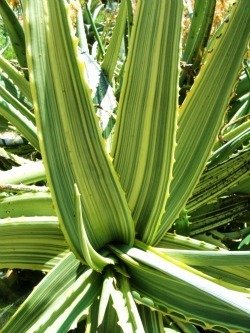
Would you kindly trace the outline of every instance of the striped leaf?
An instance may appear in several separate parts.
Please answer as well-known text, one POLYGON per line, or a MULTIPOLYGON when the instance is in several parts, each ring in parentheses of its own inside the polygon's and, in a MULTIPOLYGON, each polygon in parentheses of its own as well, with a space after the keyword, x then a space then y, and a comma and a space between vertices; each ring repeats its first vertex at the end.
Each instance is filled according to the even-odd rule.
POLYGON ((180 34, 181 29, 182 5, 181 1, 139 1, 136 10, 134 27, 130 41, 128 57, 125 69, 125 74, 119 103, 117 123, 113 153, 114 159, 114 165, 119 175, 122 186, 126 193, 127 200, 135 221, 137 231, 142 239, 146 242, 151 242, 158 230, 166 201, 169 194, 168 190, 172 176, 172 169, 174 160, 175 138, 177 123, 178 71, 180 34))
POLYGON ((26 55, 25 38, 23 29, 21 24, 16 16, 14 12, 10 7, 7 1, 3 0, 2 2, 1 0, 0 10, 0 14, 3 20, 5 28, 7 31, 11 41, 12 45, 13 48, 16 54, 19 64, 26 78, 28 78, 28 73, 26 55))
POLYGON ((243 0, 235 4, 228 23, 224 24, 221 34, 208 53, 205 64, 202 67, 189 93, 180 109, 180 115, 179 126, 177 134, 177 145, 175 155, 176 162, 174 166, 173 177, 170 190, 170 196, 166 206, 166 212, 161 222, 162 223, 155 239, 151 239, 151 243, 157 242, 172 225, 185 205, 201 175, 220 129, 222 121, 234 86, 249 39, 250 2, 247 0, 243 0))
POLYGON ((0 219, 0 255, 1 259, 0 264, 0 268, 31 269, 48 271, 56 265, 68 252, 68 247, 62 234, 59 228, 57 217, 47 216, 35 217, 23 217, 0 219))
POLYGON ((101 276, 82 265, 70 252, 58 265, 54 267, 25 301, 12 318, 4 327, 2 330, 3 333, 18 333, 23 331, 28 333, 57 332, 67 332, 70 328, 73 322, 89 307, 100 292, 101 280, 101 276))
POLYGON ((74 194, 74 184, 76 183, 81 194, 82 212, 87 234, 91 244, 95 248, 99 248, 111 241, 121 241, 129 244, 133 243, 134 235, 134 225, 124 194, 110 160, 105 151, 91 98, 91 93, 85 78, 84 64, 77 54, 77 41, 73 42, 72 32, 69 26, 67 12, 64 1, 44 1, 38 3, 28 2, 26 10, 26 22, 25 27, 27 38, 29 66, 31 70, 31 82, 34 102, 38 124, 41 147, 55 205, 63 232, 73 251, 80 254, 80 244, 77 227, 74 222, 75 209, 73 200, 74 194), (53 132, 48 133, 46 128, 53 128, 53 132), (35 58, 34 54, 43 54, 35 58))
POLYGON ((133 295, 138 302, 151 308, 169 315, 174 318, 207 328, 217 330, 234 329, 243 331, 247 330, 250 324, 250 308, 249 291, 243 292, 232 290, 218 284, 216 280, 212 279, 198 271, 180 262, 176 261, 156 250, 149 247, 142 245, 143 250, 123 247, 119 249, 112 247, 112 250, 126 263, 126 267, 131 279, 131 284, 134 291, 133 295), (206 306, 204 306, 204 298, 206 301, 206 306))

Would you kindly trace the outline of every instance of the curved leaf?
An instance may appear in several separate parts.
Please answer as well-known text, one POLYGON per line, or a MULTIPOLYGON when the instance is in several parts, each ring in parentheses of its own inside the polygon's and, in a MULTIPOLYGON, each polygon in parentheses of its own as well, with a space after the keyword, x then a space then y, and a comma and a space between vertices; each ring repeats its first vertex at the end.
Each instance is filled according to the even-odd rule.
POLYGON ((175 156, 176 161, 174 165, 173 178, 170 189, 170 196, 166 205, 166 212, 161 222, 161 228, 157 233, 157 237, 151 243, 157 243, 174 222, 185 205, 201 175, 212 149, 215 139, 219 132, 224 114, 240 68, 242 59, 246 50, 249 38, 250 2, 247 0, 243 0, 235 4, 228 23, 225 24, 212 49, 209 50, 206 61, 202 67, 199 74, 196 78, 193 86, 180 109, 180 115, 179 126, 177 134, 177 144, 175 156))
POLYGON ((26 33, 29 46, 29 64, 31 71, 31 81, 36 112, 44 161, 56 208, 64 234, 73 251, 80 254, 80 245, 77 227, 74 223, 74 184, 76 183, 82 196, 81 198, 83 217, 89 239, 94 249, 99 248, 111 241, 121 241, 132 245, 134 238, 134 224, 122 190, 110 160, 105 151, 94 110, 88 85, 84 78, 85 72, 84 65, 77 54, 76 40, 73 46, 72 36, 69 27, 64 1, 44 1, 38 3, 29 2, 27 8, 26 33), (47 133, 47 127, 55 129, 53 133, 47 133), (35 57, 34 54, 41 54, 41 57, 35 57))
POLYGON ((19 63, 22 70, 25 75, 26 78, 28 78, 27 63, 26 57, 26 53, 25 38, 23 28, 15 14, 8 4, 5 0, 1 1, 0 9, 0 13, 11 41, 12 45, 17 57, 19 63))
POLYGON ((100 292, 101 280, 101 276, 82 265, 70 252, 58 265, 54 267, 29 296, 15 314, 10 321, 6 324, 2 330, 3 333, 18 333, 23 331, 28 333, 56 332, 67 332, 76 318, 89 307, 100 292))
POLYGON ((154 250, 154 255, 150 250, 146 252, 135 248, 128 249, 124 247, 118 250, 112 246, 112 250, 125 262, 127 270, 131 277, 131 283, 134 291, 133 295, 136 301, 151 308, 170 315, 171 317, 214 330, 220 329, 226 332, 233 329, 244 332, 250 326, 250 306, 249 293, 237 292, 221 286, 217 284, 215 280, 207 279, 205 275, 179 262, 171 260, 154 250), (192 299, 192 303, 190 305, 190 299, 192 299), (206 298, 206 304, 203 303, 206 298))

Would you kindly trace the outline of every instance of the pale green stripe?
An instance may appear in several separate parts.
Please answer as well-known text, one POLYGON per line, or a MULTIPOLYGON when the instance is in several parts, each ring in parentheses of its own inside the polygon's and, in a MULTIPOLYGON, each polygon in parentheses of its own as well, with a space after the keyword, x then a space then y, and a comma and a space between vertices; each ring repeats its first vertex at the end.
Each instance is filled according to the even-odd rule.
POLYGON ((23 217, 0 219, 0 268, 30 269, 49 270, 68 252, 68 247, 59 228, 57 218, 52 216, 34 216, 32 217, 23 217))
POLYGON ((94 247, 100 247, 111 240, 121 240, 126 243, 133 242, 134 234, 132 218, 116 175, 105 152, 100 133, 97 128, 97 123, 89 89, 86 83, 82 77, 84 73, 84 66, 76 58, 77 47, 73 45, 63 1, 44 1, 44 4, 29 4, 29 18, 32 30, 27 26, 28 41, 32 42, 31 46, 33 54, 42 53, 41 59, 30 57, 30 65, 33 71, 34 83, 34 99, 40 112, 37 111, 38 125, 43 135, 41 143, 43 147, 43 155, 50 183, 53 187, 52 192, 60 219, 61 225, 67 239, 73 249, 79 254, 80 245, 74 220, 75 209, 73 201, 73 186, 76 182, 82 196, 83 216, 90 241, 94 247), (44 8, 47 4, 49 16, 46 16, 44 8), (50 28, 49 32, 45 31, 46 25, 50 28), (48 133, 47 128, 54 128, 48 133), (50 14, 53 19, 49 20, 50 14), (33 35, 29 36, 30 31, 33 35))
POLYGON ((162 220, 162 225, 154 242, 160 241, 164 234, 172 225, 189 198, 205 166, 205 164, 211 152, 215 139, 219 132, 224 114, 243 58, 249 38, 250 1, 243 0, 233 7, 231 18, 228 23, 224 25, 221 36, 213 46, 213 48, 207 56, 206 61, 194 83, 180 110, 181 117, 179 123, 179 128, 177 134, 177 145, 175 157, 176 161, 174 165, 173 179, 170 189, 170 196, 166 206, 166 213, 162 220))
POLYGON ((120 251, 120 250, 112 248, 117 255, 126 263, 127 270, 131 278, 131 284, 134 291, 133 296, 138 302, 169 315, 172 317, 186 321, 190 323, 196 323, 205 328, 215 329, 216 325, 228 329, 247 330, 250 323, 249 315, 250 311, 250 301, 243 293, 232 291, 213 282, 208 280, 205 276, 202 277, 198 271, 193 270, 189 267, 182 264, 175 264, 165 258, 161 258, 156 255, 151 256, 149 254, 134 248, 120 251), (204 298, 206 301, 204 305, 204 298))
POLYGON ((175 250, 159 248, 160 251, 170 256, 170 257, 180 261, 188 265, 195 266, 204 266, 204 263, 209 266, 240 266, 244 265, 246 266, 250 265, 250 261, 249 259, 250 255, 250 251, 225 251, 227 250, 221 251, 211 251, 189 250, 175 250))
POLYGON ((125 190, 129 206, 132 212, 138 234, 147 242, 150 242, 158 228, 168 194, 169 185, 172 178, 173 157, 175 146, 176 121, 177 111, 179 43, 181 30, 182 2, 178 1, 163 1, 157 2, 153 1, 138 1, 134 26, 131 37, 120 99, 119 103, 114 146, 112 153, 114 157, 114 165, 119 175, 122 186, 125 190))
MULTIPOLYGON (((47 331, 45 330, 55 323, 57 318, 61 319, 59 323, 51 330, 54 332, 59 332, 61 327, 65 324, 70 326, 72 322, 76 318, 80 311, 76 307, 75 315, 71 315, 71 306, 76 306, 75 299, 78 305, 80 297, 81 310, 87 307, 97 295, 99 291, 101 276, 82 266, 72 253, 69 253, 57 266, 53 268, 33 291, 6 325, 3 329, 3 333, 37 332, 41 333, 47 331), (59 312, 63 317, 58 316, 59 312), (80 295, 79 299, 76 295, 80 295), (67 313, 67 307, 69 310, 67 313)), ((68 330, 62 328, 61 332, 67 332, 68 330)))

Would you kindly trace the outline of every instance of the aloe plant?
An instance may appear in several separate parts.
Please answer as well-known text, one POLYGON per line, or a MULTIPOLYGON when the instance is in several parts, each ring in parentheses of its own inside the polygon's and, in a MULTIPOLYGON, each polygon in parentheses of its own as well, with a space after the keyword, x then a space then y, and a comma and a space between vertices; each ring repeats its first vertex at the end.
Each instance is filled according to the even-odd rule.
MULTIPOLYGON (((74 29, 70 9, 73 3, 78 21, 82 19, 81 8, 76 1, 52 0, 24 1, 24 28, 19 24, 8 30, 16 36, 26 36, 14 51, 26 56, 28 71, 25 76, 4 59, 0 57, 1 75, 19 91, 13 95, 6 85, 1 85, 0 113, 15 126, 34 148, 42 152, 42 162, 31 162, 0 173, 0 184, 2 191, 0 198, 0 268, 36 269, 48 272, 45 276, 2 329, 2 333, 29 332, 66 332, 74 328, 87 332, 198 332, 198 326, 220 332, 247 332, 250 328, 249 251, 229 251, 223 242, 223 231, 217 227, 232 223, 250 210, 246 186, 249 182, 249 132, 245 134, 247 118, 234 121, 243 115, 237 106, 229 117, 229 124, 223 133, 232 148, 218 140, 227 108, 235 88, 246 94, 241 82, 234 88, 242 68, 249 37, 250 1, 240 0, 232 7, 229 17, 210 40, 204 53, 204 43, 207 39, 209 22, 194 20, 191 34, 199 34, 194 51, 192 38, 187 41, 185 57, 195 63, 199 57, 199 71, 180 108, 178 104, 180 78, 185 76, 180 67, 182 59, 181 39, 182 1, 138 1, 133 18, 130 1, 122 0, 116 26, 102 63, 98 65, 88 52, 84 28, 74 29), (102 111, 107 112, 115 125, 105 142, 97 113, 102 111), (124 69, 116 71, 122 40, 128 30, 129 47, 124 69), (112 84, 120 90, 116 111, 113 103, 112 84), (132 30, 126 28, 126 14, 133 23, 132 30), (244 186, 240 201, 236 206, 234 199, 244 186), (35 183, 46 179, 48 188, 35 183), (212 237, 216 231, 217 241, 212 237)), ((207 2, 197 0, 197 10, 202 10, 207 6, 207 2)), ((5 25, 11 25, 11 20, 5 19, 5 25)))

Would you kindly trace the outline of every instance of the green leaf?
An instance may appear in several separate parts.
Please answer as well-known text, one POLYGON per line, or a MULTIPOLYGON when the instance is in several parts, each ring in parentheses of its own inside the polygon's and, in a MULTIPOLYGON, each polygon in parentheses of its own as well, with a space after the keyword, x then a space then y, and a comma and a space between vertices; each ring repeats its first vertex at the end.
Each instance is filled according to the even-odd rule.
MULTIPOLYGON (((24 161, 24 159, 14 154, 8 152, 3 148, 0 147, 0 170, 6 170, 6 171, 19 164, 22 164, 24 161)), ((1 177, 1 172, 3 172, 4 171, 0 171, 0 179, 1 177)), ((1 138, 0 140, 2 140, 1 138)))
MULTIPOLYGON (((247 138, 247 135, 245 131, 249 128, 250 124, 250 119, 245 121, 241 124, 228 131, 226 131, 226 133, 221 136, 219 140, 217 140, 213 148, 214 152, 214 153, 218 150, 224 146, 224 144, 229 142, 230 140, 230 147, 231 145, 235 147, 235 150, 240 149, 245 142, 244 141, 243 142, 245 134, 247 138), (245 132, 244 133, 242 137, 241 132, 245 132)), ((229 147, 227 147, 228 152, 231 153, 229 147)), ((224 158, 229 155, 228 154, 226 155, 225 153, 224 158)), ((250 100, 249 98, 249 102, 250 104, 250 100)))
POLYGON ((241 181, 250 175, 249 165, 250 159, 250 149, 246 149, 220 164, 210 169, 204 171, 200 179, 200 181, 195 188, 192 196, 189 200, 187 204, 187 210, 190 212, 209 202, 209 201, 226 193, 241 181))
POLYGON ((188 265, 193 266, 205 266, 203 265, 212 266, 246 266, 250 265, 249 260, 250 251, 230 251, 230 252, 226 250, 214 251, 187 250, 186 250, 160 249, 161 252, 166 254, 170 257, 180 261, 188 265))
POLYGON ((2 330, 3 333, 18 333, 20 332, 35 333, 50 332, 67 332, 75 320, 81 314, 89 307, 100 292, 101 280, 102 276, 81 265, 71 252, 57 265, 51 270, 25 301, 12 318, 4 327, 2 330))
MULTIPOLYGON (((206 243, 205 241, 201 241, 190 237, 186 237, 174 234, 166 234, 165 236, 159 244, 161 252, 165 252, 169 251, 171 257, 171 252, 177 253, 181 256, 182 251, 189 250, 194 250, 198 252, 202 255, 202 251, 203 252, 211 253, 209 255, 210 259, 212 258, 213 263, 220 261, 215 258, 211 252, 215 252, 219 251, 218 258, 223 254, 222 250, 226 251, 225 248, 221 248, 212 244, 212 235, 207 240, 211 243, 206 243)), ((242 291, 241 287, 248 288, 250 280, 248 273, 249 268, 246 266, 233 265, 231 266, 229 261, 229 266, 214 266, 214 267, 206 265, 207 261, 204 261, 202 266, 199 266, 199 270, 217 279, 217 282, 223 281, 230 284, 230 288, 236 290, 242 291)), ((183 260, 184 263, 190 263, 191 257, 186 260, 188 261, 183 260)), ((239 257, 241 256, 241 252, 239 252, 239 257)), ((194 257, 194 261, 199 262, 195 259, 194 257)))
POLYGON ((212 329, 227 329, 244 330, 248 329, 250 322, 250 310, 249 291, 241 292, 232 290, 216 283, 217 281, 192 268, 161 254, 156 250, 141 243, 137 243, 141 247, 148 248, 147 252, 134 248, 130 248, 122 247, 119 249, 112 247, 112 249, 126 265, 127 270, 130 275, 133 294, 136 301, 156 310, 170 315, 171 317, 207 328, 212 329), (192 298, 192 305, 189 303, 192 298), (206 304, 203 303, 206 298, 206 304))
POLYGON ((189 237, 184 236, 173 233, 166 233, 160 242, 157 246, 158 247, 172 249, 180 249, 178 250, 187 249, 192 249, 201 251, 208 250, 218 250, 218 247, 215 246, 209 243, 203 242, 205 241, 200 241, 196 239, 189 237))
POLYGON ((37 217, 38 216, 55 216, 55 213, 50 194, 48 193, 36 192, 38 193, 25 193, 14 195, 2 197, 0 199, 1 210, 0 213, 0 218, 12 217, 27 216, 34 216, 35 213, 37 217))
POLYGON ((100 297, 99 305, 98 310, 98 315, 97 326, 99 326, 103 324, 106 320, 106 318, 104 322, 105 314, 105 313, 108 307, 109 302, 111 298, 111 288, 113 288, 113 281, 114 279, 112 275, 111 276, 111 272, 108 268, 107 271, 105 273, 102 287, 102 291, 100 297))
MULTIPOLYGON (((177 330, 176 332, 193 333, 198 333, 200 332, 199 328, 197 328, 193 325, 189 323, 182 322, 176 319, 175 318, 175 323, 170 322, 170 327, 171 327, 177 330)), ((167 329, 166 328, 165 333, 171 333, 171 329, 167 329)))
POLYGON ((105 51, 100 35, 98 31, 95 23, 94 16, 93 17, 88 3, 88 1, 85 5, 85 9, 86 15, 88 19, 93 30, 94 35, 97 41, 101 55, 103 56, 105 52, 105 51))
POLYGON ((179 45, 181 30, 182 2, 178 1, 140 1, 137 5, 134 24, 130 40, 128 57, 125 68, 125 72, 119 104, 113 153, 114 159, 114 165, 126 194, 128 203, 133 215, 137 231, 145 242, 151 242, 158 229, 168 195, 170 182, 172 178, 172 169, 174 161, 175 137, 177 126, 177 112, 179 45))
POLYGON ((134 19, 133 15, 134 7, 133 8, 134 3, 130 0, 126 0, 127 4, 128 18, 127 28, 128 32, 128 37, 130 37, 134 19))
POLYGON ((9 36, 14 50, 21 68, 27 79, 28 77, 27 66, 26 55, 25 38, 23 29, 18 19, 13 11, 5 0, 1 1, 0 11, 4 24, 9 36))
POLYGON ((145 329, 145 333, 152 333, 150 332, 159 333, 166 333, 167 331, 168 330, 164 329, 163 316, 160 312, 153 311, 149 308, 145 306, 141 305, 139 305, 138 308, 141 320, 145 329))
POLYGON ((240 249, 244 248, 244 247, 249 245, 250 243, 250 235, 249 235, 244 238, 243 239, 240 243, 238 247, 240 249))
POLYGON ((227 142, 221 147, 214 151, 209 161, 208 167, 210 168, 221 162, 225 161, 228 158, 238 149, 242 148, 243 144, 245 144, 250 143, 250 130, 249 126, 250 122, 249 121, 246 125, 246 129, 245 130, 241 130, 240 133, 231 140, 227 142))
POLYGON ((199 0, 195 2, 193 15, 190 28, 183 55, 182 60, 188 63, 197 64, 201 58, 203 52, 208 40, 213 19, 216 2, 215 0, 199 0))
POLYGON ((249 195, 250 193, 250 177, 248 176, 249 177, 245 178, 241 181, 236 186, 232 188, 230 192, 233 193, 231 192, 240 193, 244 193, 249 195))
POLYGON ((0 55, 0 67, 8 76, 20 90, 23 94, 24 96, 28 98, 28 100, 32 100, 31 94, 29 81, 26 80, 22 75, 15 67, 10 64, 10 62, 5 59, 0 55))
POLYGON ((79 46, 82 52, 89 54, 88 43, 86 34, 85 29, 83 17, 83 12, 81 6, 78 6, 77 9, 76 28, 76 34, 79 40, 79 46))
POLYGON ((108 268, 106 268, 102 291, 99 303, 95 305, 90 314, 91 320, 88 320, 88 327, 87 332, 94 332, 94 327, 96 327, 96 331, 101 332, 105 332, 112 327, 112 330, 119 332, 125 332, 123 333, 134 332, 143 333, 144 329, 135 303, 132 295, 127 277, 112 270, 108 268), (97 316, 99 320, 96 320, 97 316))
MULTIPOLYGON (((96 115, 100 118, 99 123, 102 130, 102 136, 107 140, 111 131, 115 122, 115 110, 117 106, 117 102, 112 88, 108 81, 104 72, 101 67, 94 58, 87 53, 83 52, 82 51, 81 56, 86 67, 87 80, 92 92, 91 95, 96 106, 96 115)), ((106 142, 106 149, 108 152, 110 151, 111 137, 106 142)))
POLYGON ((22 217, 1 219, 0 220, 0 255, 1 259, 0 264, 0 268, 36 269, 48 271, 56 265, 68 252, 68 247, 58 225, 58 218, 51 216, 22 217))
POLYGON ((113 306, 117 314, 118 320, 118 324, 121 328, 122 332, 127 333, 132 332, 138 332, 143 333, 144 329, 139 315, 138 310, 133 298, 128 281, 128 278, 122 275, 118 274, 114 275, 111 270, 107 274, 108 283, 110 296, 112 300, 113 306))
MULTIPOLYGON (((183 70, 180 79, 180 87, 187 91, 190 87, 185 88, 183 85, 188 85, 192 84, 195 77, 189 74, 190 72, 186 71, 185 68, 186 64, 190 69, 190 65, 194 76, 199 70, 202 58, 210 33, 212 25, 216 2, 216 0, 197 0, 194 4, 194 12, 192 16, 191 24, 186 43, 182 58, 183 63, 183 70)), ((182 90, 180 91, 181 99, 184 99, 185 96, 182 97, 182 90)))
MULTIPOLYGON (((121 292, 122 292, 123 296, 125 299, 126 303, 129 313, 129 319, 131 323, 133 328, 133 332, 144 333, 144 329, 143 324, 141 320, 140 314, 138 311, 138 309, 134 299, 132 295, 130 284, 128 278, 121 274, 120 274, 115 278, 117 278, 117 282, 121 292)), ((115 308, 115 304, 114 302, 114 306, 115 308)), ((126 333, 126 331, 123 332, 126 333)))
POLYGON ((205 205, 196 210, 191 213, 190 220, 188 235, 192 236, 212 230, 224 225, 224 226, 234 224, 241 219, 245 217, 250 207, 250 203, 248 198, 241 197, 227 197, 223 199, 218 200, 217 202, 205 204, 205 205))
POLYGON ((0 76, 0 114, 5 118, 22 133, 23 136, 39 151, 39 146, 36 127, 35 124, 35 119, 34 115, 21 100, 12 82, 3 76, 0 76))
POLYGON ((29 120, 17 109, 0 97, 0 114, 3 116, 15 126, 30 143, 33 147, 39 151, 39 144, 37 135, 37 131, 36 127, 33 122, 29 120))
POLYGON ((204 169, 207 160, 211 152, 215 139, 219 132, 224 114, 241 65, 241 61, 246 49, 249 38, 249 32, 250 2, 247 0, 243 0, 234 5, 229 22, 225 24, 219 37, 208 54, 205 62, 200 71, 192 87, 180 109, 180 115, 179 126, 177 134, 177 144, 175 156, 176 161, 174 165, 173 178, 170 189, 170 196, 166 206, 166 212, 161 222, 161 228, 157 233, 157 237, 150 244, 158 242, 161 238, 174 222, 190 196, 204 169))
POLYGON ((115 277, 111 275, 110 278, 112 283, 109 284, 110 288, 110 294, 112 301, 113 306, 117 314, 118 320, 118 324, 121 328, 121 331, 125 333, 125 332, 132 333, 133 331, 133 325, 131 321, 130 312, 130 311, 127 304, 126 305, 126 300, 123 293, 118 288, 118 286, 115 277))
POLYGON ((90 267, 98 272, 101 272, 105 266, 111 264, 115 264, 114 260, 110 258, 105 257, 96 252, 92 246, 89 240, 86 232, 83 218, 82 213, 81 200, 81 196, 79 192, 76 183, 75 186, 75 194, 76 224, 78 229, 78 233, 80 241, 81 248, 81 252, 79 255, 80 259, 83 258, 88 265, 90 267))
POLYGON ((76 183, 82 196, 82 212, 87 234, 94 249, 99 248, 111 241, 121 241, 132 245, 134 238, 134 227, 131 215, 117 177, 110 160, 104 150, 104 146, 98 126, 88 85, 84 78, 85 72, 84 66, 77 54, 77 45, 73 43, 64 2, 58 1, 29 2, 27 9, 26 31, 29 54, 28 61, 31 72, 31 81, 38 125, 41 138, 40 142, 52 195, 64 234, 72 249, 80 253, 80 246, 77 227, 73 224, 75 211, 73 202, 74 184, 76 183), (53 132, 48 133, 46 128, 54 128, 53 132), (41 57, 31 56, 42 53, 41 57))
POLYGON ((117 62, 119 55, 119 54, 121 47, 122 40, 124 36, 125 27, 127 15, 127 0, 122 0, 119 8, 119 12, 116 19, 116 23, 114 28, 113 31, 109 45, 106 52, 101 66, 104 71, 106 74, 109 81, 110 82, 112 82, 112 80, 117 62))
POLYGON ((97 319, 100 305, 99 304, 99 300, 95 301, 92 305, 88 314, 85 333, 105 333, 110 330, 111 327, 112 329, 112 333, 122 333, 122 329, 121 328, 118 324, 118 319, 117 314, 112 304, 112 303, 111 299, 109 299, 106 310, 105 314, 105 318, 102 323, 101 325, 98 325, 97 319))
POLYGON ((35 117, 33 113, 19 100, 9 91, 8 90, 6 86, 4 87, 1 81, 0 88, 0 94, 3 99, 8 103, 10 104, 16 109, 20 112, 23 117, 27 118, 27 121, 31 121, 35 126, 35 117))

